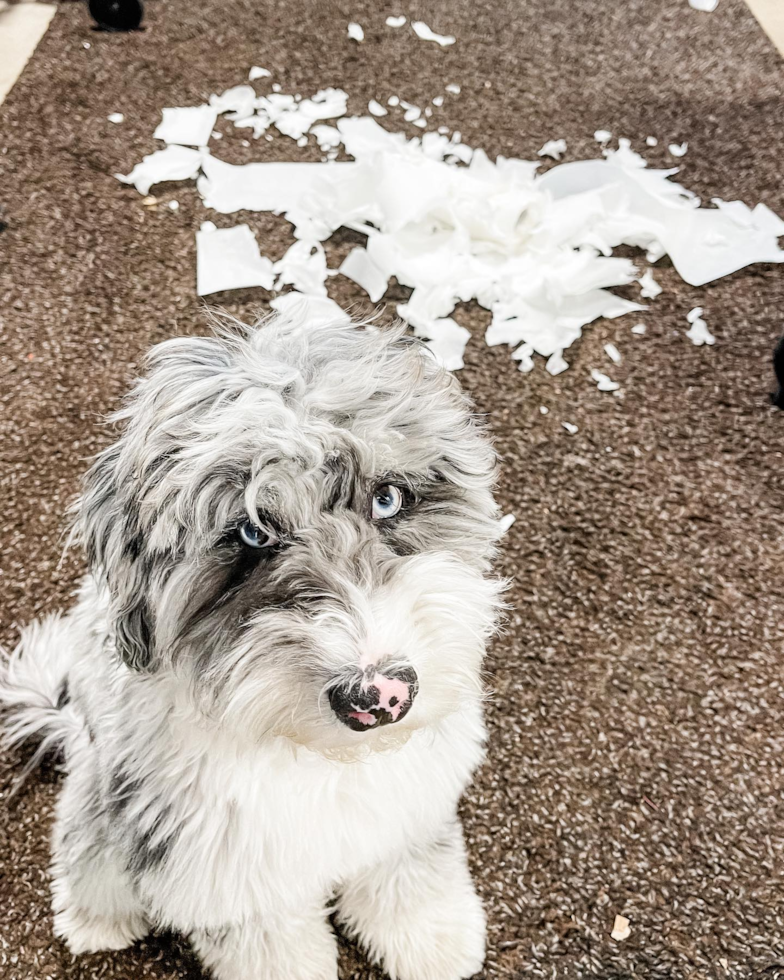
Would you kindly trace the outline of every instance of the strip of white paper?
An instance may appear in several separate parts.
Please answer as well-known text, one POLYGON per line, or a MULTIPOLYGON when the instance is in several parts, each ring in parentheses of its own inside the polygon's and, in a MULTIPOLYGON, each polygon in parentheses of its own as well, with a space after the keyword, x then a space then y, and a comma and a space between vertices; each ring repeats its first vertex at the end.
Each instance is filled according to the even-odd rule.
POLYGON ((244 224, 224 229, 217 229, 209 222, 205 222, 197 233, 197 295, 202 296, 222 291, 256 286, 271 289, 274 281, 273 266, 270 260, 261 256, 257 242, 249 226, 244 224))
POLYGON ((201 147, 207 145, 216 122, 218 113, 215 107, 207 105, 202 105, 194 107, 174 108, 163 108, 162 113, 162 121, 153 134, 155 138, 167 143, 185 146, 201 147))

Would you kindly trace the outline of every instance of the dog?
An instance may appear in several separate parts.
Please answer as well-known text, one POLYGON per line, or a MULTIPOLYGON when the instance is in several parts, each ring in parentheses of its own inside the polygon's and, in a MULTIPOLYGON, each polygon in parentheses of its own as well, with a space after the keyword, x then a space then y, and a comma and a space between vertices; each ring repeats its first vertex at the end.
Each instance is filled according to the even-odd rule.
POLYGON ((496 631, 503 587, 491 568, 501 530, 493 494, 497 464, 491 442, 454 377, 403 330, 351 323, 311 327, 300 312, 246 326, 222 321, 210 336, 172 339, 151 349, 147 369, 114 418, 120 438, 93 460, 74 511, 74 533, 91 569, 72 609, 28 626, 0 673, 7 742, 42 739, 30 766, 54 746, 63 750, 66 776, 56 807, 51 873, 55 932, 73 953, 124 948, 157 927, 184 933, 214 980, 326 980, 337 977, 337 947, 330 916, 397 980, 459 980, 481 970, 485 948, 486 919, 468 869, 457 804, 484 753, 482 662, 488 638, 496 631))

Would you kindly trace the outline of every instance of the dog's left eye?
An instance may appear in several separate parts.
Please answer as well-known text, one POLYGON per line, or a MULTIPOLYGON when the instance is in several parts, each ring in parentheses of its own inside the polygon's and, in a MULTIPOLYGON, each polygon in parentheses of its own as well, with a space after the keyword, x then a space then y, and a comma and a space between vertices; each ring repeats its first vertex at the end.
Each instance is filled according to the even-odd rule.
POLYGON ((252 522, 248 520, 238 527, 238 535, 243 544, 251 548, 258 549, 270 548, 279 542, 277 537, 267 529, 256 525, 252 522))
POLYGON ((372 517, 375 520, 386 519, 393 517, 398 514, 403 505, 404 497, 403 491, 397 486, 391 484, 378 487, 374 492, 372 504, 372 517))

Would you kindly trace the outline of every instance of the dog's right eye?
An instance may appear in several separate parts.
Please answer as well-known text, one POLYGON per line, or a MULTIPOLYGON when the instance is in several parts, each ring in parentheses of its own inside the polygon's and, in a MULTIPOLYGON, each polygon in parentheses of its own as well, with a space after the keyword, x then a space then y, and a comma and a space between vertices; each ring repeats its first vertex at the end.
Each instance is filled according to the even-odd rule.
POLYGON ((257 549, 264 549, 273 547, 279 542, 274 533, 263 527, 259 527, 249 520, 238 527, 238 536, 242 543, 250 548, 257 549))

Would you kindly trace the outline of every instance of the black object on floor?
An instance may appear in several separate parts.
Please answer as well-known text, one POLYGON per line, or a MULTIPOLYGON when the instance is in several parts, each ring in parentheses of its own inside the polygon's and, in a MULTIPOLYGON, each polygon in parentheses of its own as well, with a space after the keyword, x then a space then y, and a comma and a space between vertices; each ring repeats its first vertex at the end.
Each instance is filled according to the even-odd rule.
POLYGON ((89 0, 88 5, 89 11, 101 30, 116 31, 129 31, 136 30, 140 27, 143 17, 144 9, 141 0, 89 0))
POLYGON ((784 336, 782 336, 775 349, 773 357, 773 364, 778 384, 778 390, 770 396, 773 404, 779 408, 784 410, 784 336))

